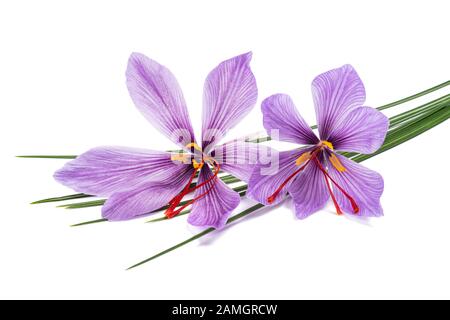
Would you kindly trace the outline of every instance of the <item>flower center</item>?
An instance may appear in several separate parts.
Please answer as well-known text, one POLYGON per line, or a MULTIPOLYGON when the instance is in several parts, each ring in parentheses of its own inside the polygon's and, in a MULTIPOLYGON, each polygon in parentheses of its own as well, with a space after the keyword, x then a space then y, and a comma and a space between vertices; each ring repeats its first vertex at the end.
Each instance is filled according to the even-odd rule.
POLYGON ((327 188, 334 204, 338 215, 342 215, 342 210, 341 210, 331 187, 330 181, 335 185, 350 202, 354 213, 356 214, 359 212, 359 208, 354 199, 331 177, 318 158, 319 153, 327 152, 331 165, 340 172, 345 172, 346 168, 342 164, 338 157, 332 152, 334 148, 331 142, 323 140, 316 145, 312 151, 305 152, 295 160, 295 165, 300 167, 283 182, 267 200, 269 204, 273 203, 281 191, 287 184, 292 179, 305 169, 310 162, 314 161, 323 175, 326 182, 327 188))
POLYGON ((191 143, 185 146, 189 149, 194 149, 201 152, 201 160, 198 160, 189 153, 181 153, 172 155, 171 159, 185 163, 190 160, 194 169, 188 182, 182 191, 169 202, 169 207, 164 213, 168 219, 177 215, 188 206, 207 195, 214 187, 220 170, 220 165, 215 159, 203 153, 202 149, 195 143, 191 143), (204 181, 199 184, 193 184, 193 180, 199 173, 205 163, 209 164, 214 168, 214 172, 213 176, 204 181), (197 196, 180 206, 180 204, 186 195, 202 187, 207 185, 208 189, 203 193, 197 196))

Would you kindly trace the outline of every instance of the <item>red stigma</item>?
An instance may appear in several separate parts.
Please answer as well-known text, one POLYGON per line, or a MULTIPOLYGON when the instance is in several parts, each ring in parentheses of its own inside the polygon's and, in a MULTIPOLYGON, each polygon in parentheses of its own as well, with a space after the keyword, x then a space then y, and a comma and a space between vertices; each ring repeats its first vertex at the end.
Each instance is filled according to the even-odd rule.
POLYGON ((278 195, 281 191, 286 185, 289 181, 302 171, 303 171, 310 161, 309 159, 303 166, 298 169, 285 180, 276 190, 272 195, 267 198, 268 203, 271 204, 273 203, 278 195))
MULTIPOLYGON (((212 160, 214 168, 214 173, 212 177, 193 187, 191 187, 192 182, 196 175, 199 170, 201 170, 202 166, 199 166, 195 168, 188 182, 182 192, 173 198, 169 203, 169 207, 164 213, 167 218, 172 218, 179 214, 183 210, 187 207, 192 204, 196 201, 202 198, 210 192, 214 188, 215 184, 215 179, 217 179, 218 174, 220 170, 220 166, 213 158, 212 160), (183 205, 176 209, 180 204, 180 203, 186 195, 206 185, 213 183, 207 190, 207 191, 192 199, 183 205)), ((202 165, 204 162, 202 159, 202 165)))
MULTIPOLYGON (((281 191, 287 184, 289 181, 306 168, 307 165, 313 160, 317 165, 319 169, 323 174, 326 184, 327 188, 337 212, 338 215, 342 215, 343 213, 338 203, 330 183, 330 181, 336 186, 349 201, 352 207, 354 214, 358 214, 360 210, 359 207, 353 197, 348 194, 329 174, 324 168, 321 163, 317 156, 318 153, 322 151, 323 147, 322 145, 319 145, 311 152, 308 160, 298 169, 283 181, 273 194, 268 197, 267 200, 268 204, 272 204, 275 200, 281 191)), ((325 145, 332 148, 332 146, 330 143, 325 145)), ((340 168, 335 168, 338 170, 340 168)), ((340 164, 340 162, 337 163, 340 164)))
POLYGON ((324 177, 326 181, 327 187, 334 204, 338 215, 339 215, 343 214, 338 204, 330 185, 329 180, 339 189, 350 202, 353 210, 353 213, 356 214, 359 212, 359 208, 355 200, 335 181, 323 167, 319 160, 315 157, 314 159, 319 168, 324 175, 324 177))

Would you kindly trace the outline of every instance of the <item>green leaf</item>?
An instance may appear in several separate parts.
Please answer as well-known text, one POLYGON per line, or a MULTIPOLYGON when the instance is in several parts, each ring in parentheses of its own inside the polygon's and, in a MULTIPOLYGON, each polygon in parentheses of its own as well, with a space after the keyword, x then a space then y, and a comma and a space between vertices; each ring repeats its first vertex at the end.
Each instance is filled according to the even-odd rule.
POLYGON ((443 88, 449 85, 450 85, 450 80, 442 83, 431 88, 425 90, 416 94, 414 94, 410 96, 382 106, 377 108, 379 111, 383 110, 402 104, 418 98, 443 88))
POLYGON ((90 207, 97 206, 102 206, 106 201, 106 199, 97 199, 99 200, 94 200, 90 201, 75 203, 65 204, 57 206, 58 208, 73 209, 77 209, 90 207))
POLYGON ((368 159, 374 156, 382 153, 407 141, 423 133, 445 121, 450 118, 450 106, 447 106, 417 122, 398 131, 391 139, 387 140, 379 150, 375 153, 366 155, 362 154, 352 158, 353 161, 360 162, 368 159))
POLYGON ((89 195, 81 193, 76 193, 78 194, 74 194, 57 197, 49 198, 44 199, 32 202, 30 203, 33 204, 37 204, 62 201, 77 199, 89 197, 93 197, 90 195, 89 195))
POLYGON ((87 221, 71 225, 71 227, 76 227, 86 225, 98 223, 102 222, 106 222, 109 220, 105 219, 99 219, 95 220, 87 221))
POLYGON ((417 116, 419 116, 425 113, 429 113, 428 114, 437 110, 449 104, 450 98, 450 94, 444 96, 427 103, 415 108, 397 115, 390 118, 390 128, 394 128, 396 125, 403 124, 417 116))

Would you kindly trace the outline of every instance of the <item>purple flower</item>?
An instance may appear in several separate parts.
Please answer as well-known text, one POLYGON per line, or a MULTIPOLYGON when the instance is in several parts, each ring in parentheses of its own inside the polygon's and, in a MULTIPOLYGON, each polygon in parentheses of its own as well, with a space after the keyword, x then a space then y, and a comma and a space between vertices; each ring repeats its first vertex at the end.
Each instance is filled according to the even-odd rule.
POLYGON ((165 205, 170 205, 165 214, 169 217, 175 216, 187 205, 177 208, 184 197, 190 193, 194 193, 193 198, 188 204, 193 206, 188 220, 192 225, 203 226, 222 227, 233 210, 240 203, 240 196, 217 177, 219 170, 227 172, 243 180, 248 181, 260 150, 255 144, 234 141, 217 147, 217 142, 222 138, 225 132, 235 125, 249 112, 256 102, 257 96, 256 82, 249 66, 252 53, 247 53, 223 62, 210 72, 206 80, 204 90, 201 148, 196 142, 191 123, 182 92, 175 77, 167 68, 139 53, 133 53, 130 57, 126 74, 128 88, 135 105, 148 121, 185 151, 176 153, 118 147, 97 147, 83 154, 55 173, 55 180, 79 192, 109 197, 102 209, 102 215, 109 220, 125 220, 148 213, 165 205), (198 180, 196 185, 191 184, 198 173, 198 180))
POLYGON ((270 135, 272 130, 278 130, 279 140, 301 144, 308 146, 279 153, 279 168, 271 174, 262 174, 268 168, 263 165, 256 166, 249 182, 248 196, 266 205, 280 203, 288 191, 295 205, 296 217, 305 218, 324 207, 330 196, 339 215, 344 212, 357 214, 363 216, 379 216, 383 214, 380 199, 384 186, 381 175, 354 162, 336 152, 345 151, 369 154, 375 152, 383 143, 388 127, 389 121, 384 115, 375 109, 362 106, 365 101, 365 91, 362 81, 351 65, 344 65, 343 67, 326 72, 315 78, 312 84, 312 90, 318 126, 319 139, 299 114, 289 95, 279 94, 271 96, 263 101, 262 108, 264 119, 264 126, 270 135))

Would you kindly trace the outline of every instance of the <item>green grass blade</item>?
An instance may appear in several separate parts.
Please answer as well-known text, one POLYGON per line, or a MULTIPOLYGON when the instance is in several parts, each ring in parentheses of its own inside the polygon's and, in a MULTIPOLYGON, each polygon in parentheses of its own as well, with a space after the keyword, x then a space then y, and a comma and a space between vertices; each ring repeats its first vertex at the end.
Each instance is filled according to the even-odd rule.
POLYGON ((57 206, 59 208, 72 209, 89 208, 87 207, 102 206, 106 201, 106 199, 97 199, 99 200, 95 200, 83 202, 73 203, 65 204, 57 206))
POLYGON ((410 101, 443 88, 449 85, 450 85, 450 80, 442 83, 431 88, 425 90, 416 94, 410 96, 387 104, 376 109, 380 110, 383 110, 402 104, 410 101))
POLYGON ((444 96, 427 103, 415 108, 397 115, 390 118, 390 127, 392 128, 398 124, 402 124, 407 121, 414 118, 416 116, 420 115, 424 113, 429 113, 434 111, 442 107, 447 105, 450 101, 450 94, 444 96))
POLYGON ((87 221, 71 225, 71 227, 75 227, 87 225, 92 224, 103 222, 107 222, 109 220, 105 219, 99 219, 95 220, 87 221))
POLYGON ((78 194, 74 194, 57 197, 48 198, 39 200, 30 203, 33 204, 39 204, 43 203, 56 202, 70 200, 84 198, 93 196, 81 193, 76 193, 78 194))
MULTIPOLYGON (((179 248, 208 234, 214 231, 214 228, 209 228, 205 230, 182 242, 178 243, 178 244, 167 249, 153 256, 142 261, 127 268, 129 270, 137 267, 148 262, 166 254, 179 248)), ((257 204, 228 219, 227 224, 231 223, 250 214, 263 207, 265 207, 261 204, 257 204)))
POLYGON ((395 136, 391 139, 384 143, 382 147, 376 152, 372 154, 367 155, 363 154, 355 156, 352 160, 356 162, 360 162, 382 153, 407 141, 427 131, 445 121, 450 118, 450 106, 447 106, 432 114, 422 120, 414 125, 409 126, 397 132, 395 136))

